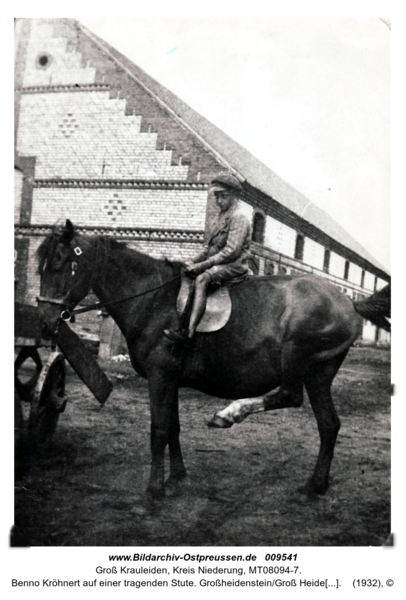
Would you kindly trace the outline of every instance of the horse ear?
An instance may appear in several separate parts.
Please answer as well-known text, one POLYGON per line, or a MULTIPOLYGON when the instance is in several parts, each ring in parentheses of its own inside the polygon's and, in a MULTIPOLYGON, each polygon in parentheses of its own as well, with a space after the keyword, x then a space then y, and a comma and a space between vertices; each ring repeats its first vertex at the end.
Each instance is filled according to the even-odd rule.
POLYGON ((74 228, 70 220, 68 219, 67 218, 66 223, 64 228, 62 231, 62 242, 67 244, 71 242, 74 236, 74 228))

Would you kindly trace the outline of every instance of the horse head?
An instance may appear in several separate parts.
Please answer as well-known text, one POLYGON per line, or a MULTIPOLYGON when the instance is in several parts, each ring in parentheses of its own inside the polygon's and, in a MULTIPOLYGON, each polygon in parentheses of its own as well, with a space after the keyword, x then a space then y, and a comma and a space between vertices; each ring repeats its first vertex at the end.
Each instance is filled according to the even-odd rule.
POLYGON ((47 236, 38 249, 37 253, 38 261, 38 271, 40 275, 40 283, 39 312, 42 334, 46 338, 51 338, 55 334, 59 319, 70 320, 70 312, 90 291, 92 283, 92 266, 91 245, 88 239, 75 233, 72 223, 68 219, 63 229, 58 232, 54 232, 47 236))

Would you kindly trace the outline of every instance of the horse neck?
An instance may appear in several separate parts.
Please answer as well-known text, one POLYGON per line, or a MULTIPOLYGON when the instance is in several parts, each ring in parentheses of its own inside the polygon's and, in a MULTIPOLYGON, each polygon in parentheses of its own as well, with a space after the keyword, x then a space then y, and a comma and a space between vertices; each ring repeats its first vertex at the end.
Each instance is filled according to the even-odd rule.
MULTIPOLYGON (((102 303, 120 300, 141 294, 172 280, 176 277, 175 267, 161 260, 155 259, 136 250, 129 248, 123 244, 113 242, 105 248, 104 256, 101 260, 102 264, 95 267, 96 274, 93 281, 92 288, 95 294, 102 303)), ((131 327, 135 326, 134 313, 141 322, 152 312, 148 308, 151 302, 152 294, 146 294, 131 300, 132 309, 137 303, 137 311, 130 310, 128 303, 117 303, 108 307, 108 311, 123 330, 126 328, 128 319, 131 318, 131 327)), ((164 286, 163 293, 168 293, 164 286)))

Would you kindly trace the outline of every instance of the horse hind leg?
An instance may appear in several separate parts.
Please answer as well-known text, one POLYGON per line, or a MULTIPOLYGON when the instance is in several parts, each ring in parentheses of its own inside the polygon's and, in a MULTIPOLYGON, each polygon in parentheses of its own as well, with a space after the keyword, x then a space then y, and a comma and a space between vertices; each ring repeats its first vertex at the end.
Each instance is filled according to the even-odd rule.
POLYGON ((288 408, 300 407, 303 402, 303 384, 299 383, 295 383, 287 388, 283 384, 263 397, 241 399, 233 402, 224 409, 217 412, 207 424, 209 427, 220 428, 230 428, 233 424, 240 423, 250 415, 255 413, 288 408))
POLYGON ((327 490, 329 486, 329 475, 337 437, 340 427, 340 420, 336 412, 331 395, 331 386, 334 378, 348 351, 347 349, 343 354, 324 363, 315 364, 311 367, 306 375, 305 382, 305 386, 317 421, 320 438, 320 447, 318 456, 314 471, 312 475, 304 487, 299 490, 309 495, 320 494, 324 494, 327 490))
POLYGON ((210 427, 225 428, 231 427, 235 423, 240 423, 251 414, 261 412, 286 408, 291 408, 300 407, 303 402, 303 378, 308 366, 308 358, 301 353, 292 342, 286 344, 283 349, 282 356, 281 382, 280 386, 264 396, 256 398, 251 398, 236 400, 224 409, 216 413, 212 419, 206 424, 210 427))

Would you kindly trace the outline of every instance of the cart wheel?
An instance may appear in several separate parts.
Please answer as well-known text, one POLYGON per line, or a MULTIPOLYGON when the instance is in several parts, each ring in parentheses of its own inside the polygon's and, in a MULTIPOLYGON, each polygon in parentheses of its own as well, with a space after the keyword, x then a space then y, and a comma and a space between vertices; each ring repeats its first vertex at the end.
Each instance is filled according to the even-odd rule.
POLYGON ((64 411, 67 402, 63 400, 65 389, 65 365, 63 353, 53 352, 40 373, 33 395, 29 420, 30 433, 32 437, 35 446, 47 446, 51 439, 55 431, 60 413, 64 411))
POLYGON ((15 383, 15 387, 20 397, 21 401, 31 403, 32 399, 32 393, 38 381, 40 372, 42 368, 42 362, 36 347, 24 346, 20 351, 14 365, 15 383), (24 363, 30 358, 35 362, 36 370, 29 380, 24 383, 19 379, 19 370, 24 363))

